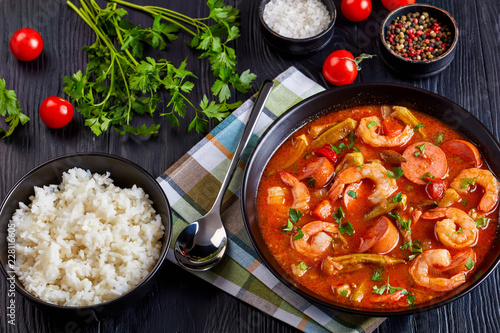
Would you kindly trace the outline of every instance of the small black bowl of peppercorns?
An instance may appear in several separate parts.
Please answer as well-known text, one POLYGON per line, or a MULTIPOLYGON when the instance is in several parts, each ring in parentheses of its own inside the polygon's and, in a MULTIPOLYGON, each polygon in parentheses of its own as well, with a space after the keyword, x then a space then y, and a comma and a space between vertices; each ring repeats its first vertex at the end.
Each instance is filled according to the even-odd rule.
POLYGON ((434 6, 423 4, 414 4, 401 7, 389 13, 381 26, 380 43, 380 52, 387 66, 397 72, 411 78, 424 78, 438 74, 448 66, 454 58, 459 34, 456 22, 450 14, 444 10, 434 6))

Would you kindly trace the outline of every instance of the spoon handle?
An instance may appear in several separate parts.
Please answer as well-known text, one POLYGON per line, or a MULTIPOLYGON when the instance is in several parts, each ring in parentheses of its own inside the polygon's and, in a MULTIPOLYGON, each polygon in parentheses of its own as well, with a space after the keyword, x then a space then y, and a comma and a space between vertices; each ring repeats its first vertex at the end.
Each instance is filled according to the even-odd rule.
POLYGON ((260 114, 264 107, 265 103, 274 84, 271 80, 265 80, 262 84, 255 102, 250 112, 248 120, 245 126, 239 142, 235 151, 228 170, 222 184, 216 199, 210 211, 219 211, 221 206, 224 195, 239 161, 241 155, 252 134, 260 114))

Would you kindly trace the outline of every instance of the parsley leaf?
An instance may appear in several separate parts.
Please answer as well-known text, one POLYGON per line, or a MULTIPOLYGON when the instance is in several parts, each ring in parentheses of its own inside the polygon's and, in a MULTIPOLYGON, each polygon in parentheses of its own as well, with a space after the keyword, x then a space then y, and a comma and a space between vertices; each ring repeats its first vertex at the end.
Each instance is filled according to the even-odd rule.
POLYGON ((409 221, 404 221, 400 216, 398 212, 389 212, 388 215, 398 220, 403 230, 411 231, 411 219, 407 220, 409 221))
POLYGON ((351 190, 349 190, 347 194, 352 197, 352 198, 357 199, 357 193, 355 191, 351 190))
POLYGON ((382 276, 385 270, 385 268, 384 267, 380 267, 376 269, 371 276, 371 278, 369 278, 373 281, 380 281, 382 280, 382 276))
POLYGON ((479 176, 479 175, 473 178, 462 178, 461 180, 460 189, 464 189, 470 186, 474 186, 476 181, 479 176))
POLYGON ((293 240, 296 241, 302 239, 304 237, 304 233, 302 232, 301 227, 298 227, 297 229, 297 233, 294 237, 293 240))
POLYGON ((370 121, 367 126, 368 129, 370 129, 375 126, 379 124, 378 123, 374 121, 370 121))
POLYGON ((453 232, 452 233, 447 236, 450 236, 455 235, 459 233, 463 233, 464 232, 462 228, 460 227, 457 231, 453 232))
MULTIPOLYGON (((434 177, 430 172, 427 172, 423 174, 420 178, 420 179, 425 181, 425 178, 434 179, 435 179, 435 175, 434 177)), ((430 184, 433 182, 429 181, 427 182, 430 184)))
POLYGON ((394 171, 387 170, 387 176, 390 178, 397 179, 401 177, 404 173, 404 172, 401 167, 394 167, 393 169, 394 171))
POLYGON ((466 261, 465 267, 469 270, 470 270, 474 267, 475 263, 475 261, 470 257, 469 256, 467 263, 466 261))
POLYGON ((340 293, 345 297, 349 296, 348 295, 348 291, 344 289, 339 291, 341 292, 340 293))
POLYGON ((300 262, 299 266, 301 270, 307 270, 311 269, 311 267, 306 265, 304 262, 300 262))
POLYGON ((337 223, 341 223, 341 219, 346 217, 343 211, 342 207, 338 207, 336 211, 333 215, 333 216, 337 223))
POLYGON ((284 232, 288 232, 293 230, 293 223, 289 220, 291 219, 289 219, 286 226, 282 226, 282 231, 284 232))
POLYGON ((486 228, 491 220, 492 219, 488 218, 483 217, 476 220, 475 219, 476 226, 482 228, 486 228))
POLYGON ((443 133, 439 133, 438 137, 437 138, 435 143, 433 144, 435 145, 439 145, 439 142, 440 144, 443 140, 443 133))
POLYGON ((347 224, 340 225, 339 230, 341 235, 345 233, 346 233, 352 236, 354 232, 354 229, 351 223, 349 222, 347 222, 347 224))
POLYGON ((338 207, 333 215, 333 216, 335 220, 339 225, 339 230, 341 235, 342 234, 346 233, 352 236, 354 232, 354 228, 350 222, 345 223, 347 224, 342 224, 342 219, 345 218, 345 215, 342 208, 338 207))
POLYGON ((425 149, 426 145, 425 143, 421 145, 417 145, 416 148, 419 149, 415 151, 414 155, 418 157, 419 156, 425 157, 425 149))
POLYGON ((403 197, 402 198, 402 194, 403 193, 399 192, 393 197, 393 200, 392 198, 393 203, 397 203, 402 201, 403 197))
POLYGON ((304 214, 300 211, 295 209, 290 208, 289 211, 290 220, 294 223, 296 223, 303 215, 304 214))
POLYGON ((424 124, 416 124, 418 125, 414 126, 413 130, 416 131, 420 130, 419 129, 424 127, 424 124))
POLYGON ((31 119, 27 116, 19 111, 21 111, 20 104, 17 98, 15 91, 6 89, 6 83, 4 79, 0 78, 0 116, 6 117, 4 121, 9 125, 8 131, 0 127, 0 133, 4 133, 2 137, 3 138, 10 136, 19 124, 24 125, 31 119))

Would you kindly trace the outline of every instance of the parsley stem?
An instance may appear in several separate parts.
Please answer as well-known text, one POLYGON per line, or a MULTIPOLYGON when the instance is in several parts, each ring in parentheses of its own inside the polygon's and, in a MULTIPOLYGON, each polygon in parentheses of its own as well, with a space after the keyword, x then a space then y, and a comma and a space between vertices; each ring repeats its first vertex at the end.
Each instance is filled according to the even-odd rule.
MULTIPOLYGON (((198 35, 190 29, 185 26, 177 21, 178 20, 190 24, 194 26, 199 30, 197 25, 192 21, 195 21, 186 16, 170 10, 166 9, 162 9, 161 12, 165 13, 161 15, 163 19, 172 23, 178 26, 194 36, 198 35)), ((153 6, 143 6, 135 4, 130 2, 119 0, 108 0, 111 2, 117 3, 128 7, 147 12, 154 16, 160 14, 160 10, 161 8, 153 6)))
MULTIPOLYGON (((118 24, 116 21, 116 19, 113 19, 113 22, 115 26, 115 30, 117 34, 117 36, 121 45, 125 44, 122 36, 121 33, 118 28, 118 24)), ((139 62, 137 62, 130 52, 128 48, 124 50, 125 52, 131 60, 136 66, 139 65, 139 62)))

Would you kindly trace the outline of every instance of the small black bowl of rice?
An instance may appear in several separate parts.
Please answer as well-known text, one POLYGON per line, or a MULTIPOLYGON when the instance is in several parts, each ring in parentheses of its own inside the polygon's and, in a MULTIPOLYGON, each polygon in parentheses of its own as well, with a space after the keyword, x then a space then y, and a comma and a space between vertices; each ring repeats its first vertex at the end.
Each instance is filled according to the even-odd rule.
POLYGON ((14 285, 16 291, 35 304, 44 306, 57 312, 66 311, 93 313, 94 318, 102 318, 122 309, 147 293, 165 261, 171 239, 172 225, 171 209, 165 194, 156 180, 145 170, 132 162, 121 157, 105 153, 75 153, 50 160, 32 170, 16 183, 3 200, 0 210, 0 252, 1 270, 9 286, 14 285))
POLYGON ((319 50, 328 44, 333 36, 334 29, 334 25, 336 18, 336 9, 333 0, 262 0, 259 7, 259 15, 263 37, 272 48, 280 52, 295 55, 306 55, 319 50))

